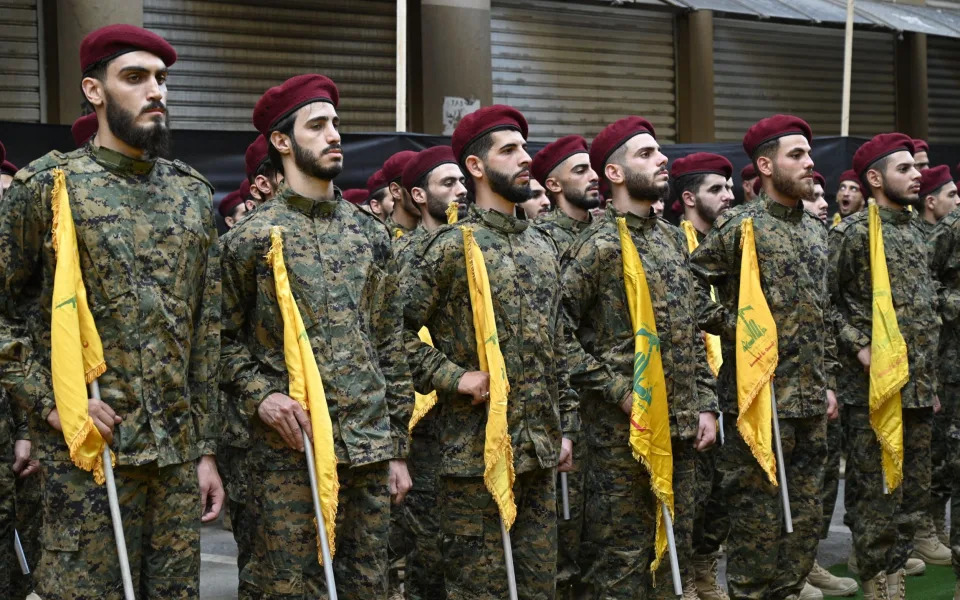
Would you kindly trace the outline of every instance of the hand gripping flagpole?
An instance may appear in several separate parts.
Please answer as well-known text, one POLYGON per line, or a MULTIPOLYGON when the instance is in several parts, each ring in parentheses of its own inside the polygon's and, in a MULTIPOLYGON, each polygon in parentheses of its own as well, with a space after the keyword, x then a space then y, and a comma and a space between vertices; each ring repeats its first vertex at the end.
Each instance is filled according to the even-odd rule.
POLYGON ((569 522, 570 518, 569 496, 568 487, 568 474, 565 472, 560 472, 560 479, 561 485, 562 505, 563 519, 569 522))
MULTIPOLYGON (((102 459, 110 511, 124 591, 125 600, 135 600, 134 590, 119 506, 117 490, 115 482, 109 445, 104 444, 102 459)), ((100 401, 101 397, 98 380, 94 379, 89 386, 90 392, 93 398, 100 401)))
POLYGON ((775 449, 780 487, 784 514, 785 525, 787 533, 793 533, 793 527, 786 473, 784 463, 776 400, 773 382, 771 381, 770 386, 775 449))
POLYGON ((315 515, 321 547, 321 552, 329 600, 338 600, 328 539, 318 491, 316 467, 313 451, 312 443, 305 431, 301 428, 301 432, 305 451, 305 456, 308 467, 308 473, 313 501, 315 515))
POLYGON ((21 542, 18 531, 14 528, 14 548, 19 564, 22 575, 29 575, 31 572, 21 542))

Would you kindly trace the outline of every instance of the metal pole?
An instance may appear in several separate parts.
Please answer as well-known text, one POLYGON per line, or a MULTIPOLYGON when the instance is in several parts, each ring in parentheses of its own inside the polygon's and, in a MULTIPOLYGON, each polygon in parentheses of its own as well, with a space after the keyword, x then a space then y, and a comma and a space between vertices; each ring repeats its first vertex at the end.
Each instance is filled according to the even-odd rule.
POLYGON ((396 25, 396 127, 397 132, 406 131, 407 93, 407 0, 397 0, 396 25))
POLYGON ((841 136, 849 136, 850 107, 852 67, 853 34, 854 8, 854 0, 847 0, 847 8, 845 34, 842 99, 841 132, 841 136))
MULTIPOLYGON (((124 591, 125 600, 135 600, 135 596, 122 522, 109 445, 105 443, 102 456, 105 482, 107 488, 108 500, 124 591)), ((94 379, 89 386, 90 393, 95 400, 101 400, 101 395, 98 380, 94 379)))
POLYGON ((308 466, 308 473, 313 501, 315 515, 321 547, 321 552, 329 600, 338 600, 331 557, 324 518, 322 513, 318 490, 316 468, 311 440, 307 436, 306 432, 301 429, 306 459, 308 466))
POLYGON ((784 463, 776 400, 773 382, 771 381, 770 386, 775 449, 780 487, 784 514, 785 525, 787 533, 793 533, 793 527, 786 473, 784 463))
POLYGON ((513 560, 512 547, 509 530, 507 530, 501 516, 500 521, 500 526, 501 530, 507 575, 509 594, 510 600, 518 600, 517 586, 513 560))
POLYGON ((723 446, 725 443, 725 437, 723 423, 724 425, 724 416, 722 410, 718 414, 718 425, 720 445, 723 446))
POLYGON ((14 548, 20 567, 22 575, 28 575, 31 573, 21 542, 18 531, 14 529, 14 548))
POLYGON ((564 520, 569 521, 570 519, 569 495, 568 490, 568 474, 563 471, 560 475, 562 498, 562 507, 564 520))
POLYGON ((662 517, 666 526, 668 545, 669 558, 675 594, 678 596, 683 596, 683 589, 681 580, 675 539, 672 520, 665 503, 661 503, 662 517))

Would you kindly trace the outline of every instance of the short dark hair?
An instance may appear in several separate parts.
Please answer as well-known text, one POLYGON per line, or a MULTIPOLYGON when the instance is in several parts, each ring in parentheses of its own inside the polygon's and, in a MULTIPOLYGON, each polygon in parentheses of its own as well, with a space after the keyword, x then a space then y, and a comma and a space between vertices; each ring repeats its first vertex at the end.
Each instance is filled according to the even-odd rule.
POLYGON ((872 163, 866 168, 860 176, 861 193, 865 199, 870 197, 869 193, 867 193, 871 188, 867 180, 866 175, 869 170, 877 170, 881 175, 883 177, 891 155, 888 154, 872 163))
POLYGON ((275 131, 291 137, 292 143, 296 143, 293 139, 293 130, 297 111, 294 112, 282 118, 272 127, 268 131, 266 137, 268 144, 268 159, 274 169, 281 174, 285 175, 282 161, 282 157, 271 141, 271 134, 275 131))
POLYGON ((681 198, 684 192, 689 191, 696 195, 700 187, 706 179, 707 173, 694 173, 681 176, 675 179, 673 187, 675 191, 677 200, 681 198))
POLYGON ((376 200, 382 203, 389 191, 388 187, 384 187, 370 194, 366 201, 366 204, 369 205, 372 200, 376 200))
POLYGON ((89 77, 95 79, 101 82, 105 81, 107 66, 112 59, 110 60, 102 60, 89 67, 82 75, 81 80, 81 116, 95 112, 93 105, 87 100, 82 88, 82 79, 89 77))
POLYGON ((471 142, 464 148, 462 156, 460 160, 460 165, 464 172, 467 173, 466 164, 466 158, 472 155, 476 156, 485 161, 489 152, 493 147, 493 131, 484 134, 471 142))
POLYGON ((278 170, 273 165, 273 164, 269 157, 266 157, 257 168, 254 173, 254 179, 258 176, 263 176, 275 183, 278 170))
POLYGON ((756 147, 753 153, 752 163, 759 177, 760 171, 757 163, 757 159, 762 156, 772 160, 776 158, 776 153, 780 145, 780 138, 775 138, 775 139, 767 141, 756 147))
POLYGON ((609 164, 616 164, 623 167, 626 160, 626 143, 624 142, 612 152, 602 164, 601 169, 600 177, 609 182, 609 180, 605 174, 605 167, 609 164))

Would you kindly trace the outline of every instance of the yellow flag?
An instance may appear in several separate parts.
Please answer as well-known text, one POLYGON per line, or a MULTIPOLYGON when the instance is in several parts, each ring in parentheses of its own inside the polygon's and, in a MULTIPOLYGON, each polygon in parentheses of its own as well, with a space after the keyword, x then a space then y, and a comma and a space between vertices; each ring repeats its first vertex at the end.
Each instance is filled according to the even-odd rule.
POLYGON ((904 454, 902 411, 900 389, 909 381, 909 370, 906 344, 899 330, 891 293, 880 220, 877 206, 871 201, 868 208, 869 242, 872 288, 872 325, 869 399, 870 421, 882 448, 882 465, 888 488, 891 492, 901 483, 904 454))
POLYGON ((773 485, 778 485, 776 474, 776 462, 773 449, 772 430, 771 384, 778 362, 777 328, 761 287, 759 267, 756 251, 752 217, 742 221, 741 242, 741 265, 738 312, 735 346, 739 416, 737 423, 739 432, 773 485))
POLYGON ((632 328, 634 332, 635 349, 629 443, 635 457, 649 471, 652 490, 657 500, 656 515, 655 557, 651 567, 652 572, 657 569, 668 546, 666 524, 663 519, 661 504, 666 506, 672 519, 674 515, 674 495, 672 487, 673 466, 669 419, 669 409, 662 363, 661 350, 650 294, 641 260, 631 237, 624 218, 618 216, 617 221, 621 247, 625 287, 632 328))
POLYGON ((839 213, 835 213, 833 216, 832 221, 832 226, 836 226, 837 225, 842 221, 842 217, 839 213))
MULTIPOLYGON (((410 422, 409 421, 408 431, 412 432, 415 426, 437 403, 437 395, 435 390, 427 394, 415 393, 415 403, 410 422)), ((449 204, 446 213, 448 224, 453 224, 457 222, 458 218, 458 203, 455 201, 449 204)), ((429 330, 425 327, 421 327, 418 336, 421 341, 431 346, 434 346, 429 330)))
POLYGON ((404 232, 399 227, 395 230, 394 235, 394 239, 398 239, 404 236, 404 232))
MULTIPOLYGON (((276 294, 284 326, 284 356, 288 374, 289 396, 309 412, 312 429, 314 457, 317 475, 317 484, 322 513, 325 523, 331 556, 335 554, 335 527, 338 504, 339 485, 331 419, 318 366, 299 310, 293 297, 283 255, 282 228, 275 226, 271 228, 271 247, 266 257, 273 270, 276 294)), ((318 561, 322 564, 319 539, 317 539, 318 561)))
MULTIPOLYGON (((702 332, 706 350, 706 354, 708 365, 715 377, 718 376, 723 361, 722 356, 721 342, 718 336, 702 332)), ((688 250, 691 254, 699 245, 693 225, 689 221, 685 220, 680 223, 686 236, 688 246, 688 250)), ((716 295, 714 287, 710 286, 710 299, 716 302, 716 295)))
POLYGON ((463 226, 461 230, 463 235, 467 275, 480 369, 490 374, 490 392, 485 437, 484 459, 485 463, 484 482, 498 506, 501 517, 507 530, 511 528, 517 512, 513 488, 515 478, 511 440, 508 429, 508 396, 510 389, 504 360, 500 350, 489 282, 482 252, 476 242, 471 227, 463 226))
MULTIPOLYGON (((56 406, 65 440, 73 463, 83 470, 92 471, 97 484, 104 484, 104 477, 102 453, 105 443, 88 413, 89 395, 86 386, 105 372, 106 368, 101 341, 89 306, 81 272, 76 234, 63 171, 55 168, 51 203, 53 212, 52 239, 57 261, 54 278, 51 325, 51 360, 52 382, 56 406)), ((115 458, 111 452, 111 461, 115 464, 115 458)))

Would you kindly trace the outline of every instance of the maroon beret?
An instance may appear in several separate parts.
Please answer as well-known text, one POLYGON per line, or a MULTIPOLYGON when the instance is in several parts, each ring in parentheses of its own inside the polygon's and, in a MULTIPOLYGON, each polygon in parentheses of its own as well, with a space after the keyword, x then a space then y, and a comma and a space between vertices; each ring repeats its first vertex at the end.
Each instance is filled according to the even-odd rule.
POLYGON ((944 185, 952 181, 950 170, 947 165, 942 165, 922 171, 919 195, 921 199, 928 195, 935 193, 944 185))
POLYGON ((369 192, 363 188, 346 189, 342 191, 342 197, 349 202, 356 205, 360 205, 364 203, 369 196, 369 192))
POLYGON ((853 169, 860 177, 877 161, 889 155, 899 151, 908 151, 912 156, 915 152, 915 147, 912 139, 908 136, 901 133, 887 133, 875 135, 872 139, 860 146, 853 156, 853 169))
POLYGON ((618 148, 634 136, 646 133, 656 138, 655 129, 649 121, 639 116, 630 116, 619 120, 605 127, 592 142, 589 153, 591 165, 595 172, 602 176, 608 159, 618 148))
POLYGON ((4 159, 0 165, 0 173, 12 176, 16 174, 19 169, 11 162, 4 159))
POLYGON ((754 181, 752 185, 754 195, 759 195, 760 191, 761 191, 762 183, 761 179, 759 177, 754 180, 754 181))
POLYGON ((960 179, 960 163, 958 163, 958 164, 955 168, 955 173, 959 181, 960 179))
POLYGON ((686 175, 699 174, 718 174, 728 178, 732 177, 733 166, 728 159, 718 154, 703 152, 697 152, 678 159, 673 162, 671 168, 671 177, 678 178, 686 175))
POLYGON ((840 174, 839 182, 849 181, 854 182, 860 185, 860 181, 856 173, 853 169, 849 169, 840 174))
POLYGON ((452 150, 458 161, 464 161, 463 153, 469 144, 486 134, 497 130, 512 129, 519 131, 525 140, 528 135, 528 124, 522 113, 515 108, 505 105, 491 105, 480 109, 463 117, 458 124, 452 136, 451 143, 452 150))
POLYGON ((5 161, 6 153, 5 148, 1 142, 0 145, 0 162, 1 162, 5 161))
POLYGON ((392 155, 384 162, 381 168, 382 174, 387 184, 396 181, 402 177, 404 169, 408 164, 418 153, 411 150, 403 150, 392 155))
POLYGON ((812 141, 812 131, 808 123, 802 119, 793 115, 777 114, 759 121, 750 127, 743 138, 743 147, 748 156, 754 159, 754 152, 760 145, 773 140, 790 135, 803 135, 808 141, 812 141))
POLYGON ((238 205, 244 202, 246 198, 238 189, 227 194, 219 203, 218 210, 220 212, 221 216, 225 218, 229 216, 238 205))
POLYGON ((754 164, 750 163, 743 168, 740 173, 741 179, 743 181, 747 181, 753 179, 757 177, 757 173, 754 164))
POLYGON ((408 161, 402 173, 401 183, 404 188, 410 191, 419 180, 441 165, 450 163, 457 164, 451 147, 443 145, 429 148, 421 151, 408 161))
POLYGON ((268 157, 268 146, 265 136, 261 134, 248 146, 245 152, 245 173, 249 181, 252 180, 256 171, 268 157))
POLYGON ((928 143, 924 140, 914 138, 916 139, 912 139, 915 148, 915 152, 929 152, 929 147, 928 143))
POLYGON ((92 67, 104 61, 111 60, 123 54, 134 51, 147 51, 159 57, 168 68, 177 61, 177 53, 169 43, 157 34, 137 26, 125 24, 117 24, 103 27, 88 34, 81 43, 80 50, 81 71, 85 73, 92 67))
POLYGON ((552 171, 568 158, 576 154, 589 152, 587 142, 581 135, 569 135, 552 142, 536 153, 531 162, 530 169, 532 175, 541 185, 546 186, 546 180, 552 171))
POLYGON ((388 185, 389 181, 384 178, 382 169, 380 169, 368 178, 366 185, 368 192, 371 196, 388 185))
POLYGON ((91 113, 80 117, 75 121, 71 127, 71 132, 77 148, 83 145, 97 133, 98 127, 98 119, 96 113, 91 113))
POLYGON ((253 125, 262 134, 266 136, 274 125, 282 119, 304 106, 316 102, 328 102, 337 108, 339 99, 339 92, 334 82, 326 76, 315 74, 303 74, 288 79, 281 85, 269 88, 256 103, 253 113, 253 125))
POLYGON ((814 171, 813 176, 814 182, 819 184, 822 187, 826 188, 826 182, 824 176, 818 172, 814 171))

